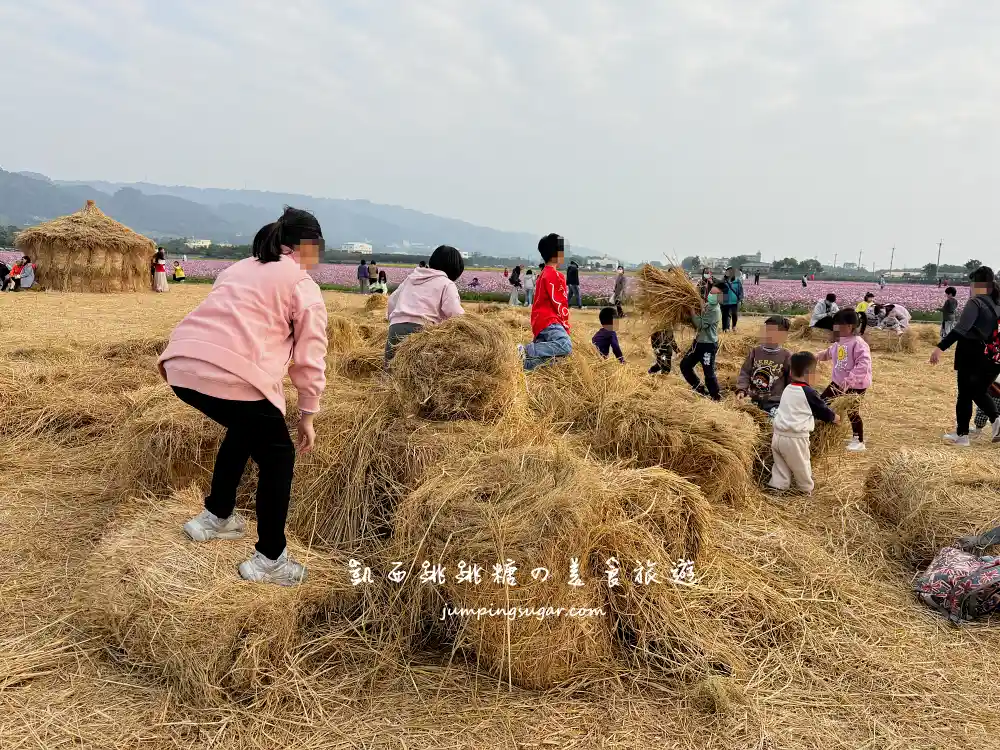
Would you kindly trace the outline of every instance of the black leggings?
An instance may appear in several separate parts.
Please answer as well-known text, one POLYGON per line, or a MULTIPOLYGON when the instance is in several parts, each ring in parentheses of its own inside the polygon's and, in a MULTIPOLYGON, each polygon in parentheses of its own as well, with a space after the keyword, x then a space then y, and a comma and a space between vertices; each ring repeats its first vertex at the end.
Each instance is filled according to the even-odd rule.
POLYGON ((697 343, 682 359, 679 366, 682 374, 691 387, 700 393, 705 393, 707 388, 707 393, 716 401, 721 399, 719 386, 715 370, 715 361, 718 345, 707 343, 697 343), (705 378, 705 387, 701 384, 695 372, 695 367, 699 362, 702 366, 705 378))
POLYGON ((220 518, 227 518, 234 512, 237 490, 249 459, 253 458, 259 469, 256 497, 256 508, 258 539, 255 549, 268 558, 275 561, 286 547, 284 530, 289 507, 295 457, 295 449, 283 416, 278 408, 266 400, 252 401, 233 401, 216 398, 188 389, 174 387, 174 392, 183 401, 227 429, 217 454, 211 485, 211 493, 205 500, 205 508, 220 518))
POLYGON ((985 364, 962 368, 956 371, 958 392, 956 400, 956 431, 959 436, 969 435, 969 427, 973 412, 972 407, 974 402, 987 417, 992 424, 1000 415, 995 404, 988 394, 990 386, 1000 373, 1000 366, 985 364))

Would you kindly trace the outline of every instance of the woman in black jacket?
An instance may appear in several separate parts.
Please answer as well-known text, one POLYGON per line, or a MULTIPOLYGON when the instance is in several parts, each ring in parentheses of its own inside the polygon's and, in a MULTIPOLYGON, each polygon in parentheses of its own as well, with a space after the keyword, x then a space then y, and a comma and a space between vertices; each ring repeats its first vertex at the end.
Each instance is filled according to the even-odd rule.
POLYGON ((939 362, 941 353, 957 342, 954 365, 957 382, 956 415, 956 431, 945 435, 944 439, 958 446, 969 446, 969 428, 973 402, 986 414, 992 426, 992 442, 1000 442, 1000 414, 988 393, 989 387, 1000 374, 1000 364, 991 356, 987 356, 986 347, 997 337, 1000 320, 1000 291, 991 268, 983 266, 970 273, 971 294, 953 330, 931 352, 930 362, 933 366, 939 362))
POLYGON ((510 275, 508 280, 512 288, 510 297, 509 304, 513 306, 520 306, 520 300, 519 295, 522 284, 521 281, 521 265, 515 266, 510 275))

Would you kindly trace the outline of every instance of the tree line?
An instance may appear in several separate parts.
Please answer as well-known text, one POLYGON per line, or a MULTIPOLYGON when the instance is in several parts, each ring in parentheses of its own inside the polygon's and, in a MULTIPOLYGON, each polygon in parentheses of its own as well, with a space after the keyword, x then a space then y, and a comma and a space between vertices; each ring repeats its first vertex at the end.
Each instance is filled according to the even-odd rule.
MULTIPOLYGON (((789 275, 802 274, 819 274, 826 270, 820 262, 814 259, 799 260, 791 256, 771 263, 771 269, 773 273, 789 275)), ((941 264, 927 263, 921 270, 925 279, 933 281, 939 277, 964 276, 982 265, 982 261, 975 259, 971 259, 962 265, 941 264)), ((698 256, 688 256, 683 259, 681 265, 685 270, 697 273, 707 264, 698 256)), ((738 269, 746 263, 756 262, 755 257, 742 255, 733 257, 728 261, 728 265, 738 269)), ((857 269, 859 273, 865 273, 864 269, 857 269)))

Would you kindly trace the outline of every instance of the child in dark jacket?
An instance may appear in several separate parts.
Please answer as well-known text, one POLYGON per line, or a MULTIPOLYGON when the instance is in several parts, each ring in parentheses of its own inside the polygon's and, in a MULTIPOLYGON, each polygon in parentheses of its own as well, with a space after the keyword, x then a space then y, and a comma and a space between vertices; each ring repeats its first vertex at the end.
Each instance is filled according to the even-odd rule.
POLYGON ((788 319, 782 316, 776 315, 768 318, 765 322, 761 343, 748 354, 738 376, 736 393, 738 398, 749 397, 753 403, 765 412, 772 413, 779 405, 782 393, 789 380, 789 362, 792 355, 783 345, 787 338, 790 326, 788 319))
POLYGON ((601 327, 592 338, 593 343, 604 358, 607 358, 612 351, 618 360, 624 364, 625 359, 622 353, 615 328, 616 310, 610 307, 604 307, 599 314, 599 319, 601 327))
POLYGON ((649 374, 670 374, 672 367, 672 354, 680 352, 672 327, 653 332, 651 339, 651 344, 656 361, 649 370, 649 374))

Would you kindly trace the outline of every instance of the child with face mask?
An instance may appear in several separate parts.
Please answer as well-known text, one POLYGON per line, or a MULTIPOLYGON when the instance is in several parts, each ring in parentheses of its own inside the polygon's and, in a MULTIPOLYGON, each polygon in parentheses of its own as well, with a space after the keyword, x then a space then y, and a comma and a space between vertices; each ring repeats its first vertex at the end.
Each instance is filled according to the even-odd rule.
POLYGON ((721 400, 720 390, 715 370, 715 360, 718 348, 719 327, 722 319, 720 305, 721 289, 713 283, 701 312, 691 318, 697 332, 691 349, 680 362, 681 373, 694 390, 704 395, 709 395, 715 401, 721 400), (701 383, 695 372, 695 366, 700 363, 704 372, 705 384, 701 383))

